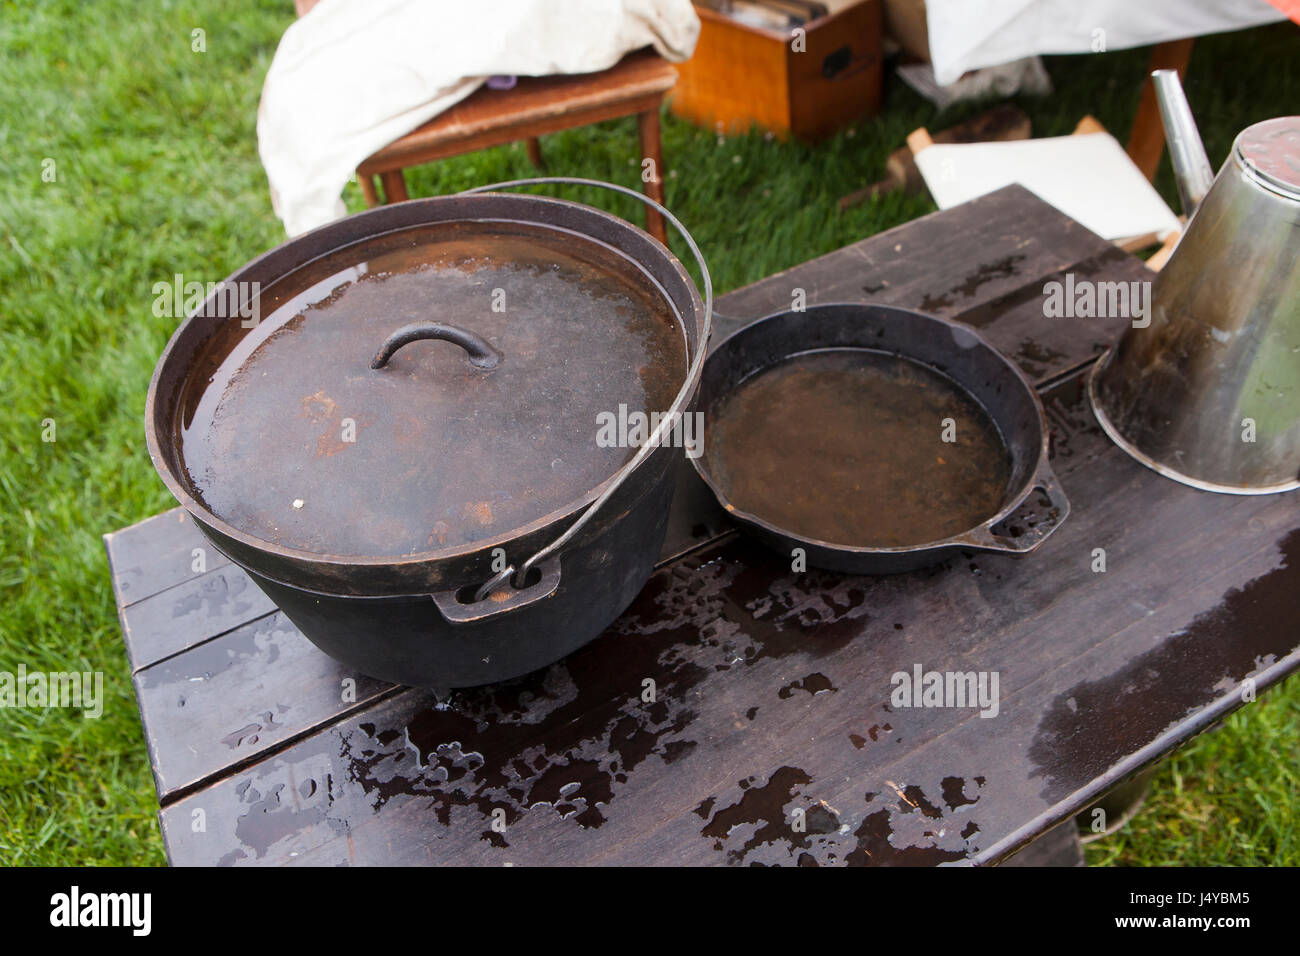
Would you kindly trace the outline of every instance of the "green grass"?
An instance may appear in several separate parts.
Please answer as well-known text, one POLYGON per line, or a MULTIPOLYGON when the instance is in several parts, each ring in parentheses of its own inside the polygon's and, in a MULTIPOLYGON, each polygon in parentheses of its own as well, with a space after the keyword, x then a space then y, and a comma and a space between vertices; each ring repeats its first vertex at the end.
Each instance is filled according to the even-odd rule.
POLYGON ((1150 795, 1137 816, 1122 830, 1088 846, 1088 861, 1094 865, 1297 865, 1300 861, 1300 821, 1297 814, 1297 795, 1300 789, 1300 691, 1294 678, 1233 715, 1220 730, 1200 736, 1161 765, 1151 785, 1150 795))
MULTIPOLYGON (((215 281, 284 237, 271 209, 256 149, 255 117, 262 78, 292 10, 288 0, 18 3, 0 0, 0 408, 0 669, 103 670, 108 700, 101 720, 57 710, 0 710, 0 861, 13 864, 163 863, 153 789, 99 536, 173 505, 145 453, 141 421, 147 382, 175 321, 152 315, 152 284, 175 274, 215 281), (194 28, 206 30, 207 53, 190 51, 194 28), (43 419, 56 421, 57 442, 41 441, 43 419), (41 181, 45 159, 55 161, 56 182, 41 181)), ((918 124, 938 129, 980 110, 970 105, 941 115, 891 79, 884 113, 816 147, 776 142, 757 134, 724 139, 669 118, 665 126, 668 204, 694 230, 722 292, 931 211, 929 198, 892 195, 837 215, 836 198, 882 176, 884 157, 918 124)), ((1297 863, 1296 743, 1300 725, 1300 684, 1291 682, 1179 754, 1162 771, 1146 810, 1124 833, 1092 847, 1090 858, 1107 863, 1297 863)), ((1189 90, 1215 164, 1225 156, 1235 131, 1249 122, 1294 111, 1300 89, 1300 36, 1285 26, 1199 40, 1189 90)), ((1059 93, 1046 101, 1022 100, 1038 136, 1065 133, 1088 111, 1121 136, 1127 135, 1146 61, 1145 50, 1048 61, 1059 93)), ((635 125, 618 121, 548 138, 544 147, 551 172, 637 184, 635 125)), ((412 195, 425 195, 532 173, 521 148, 503 148, 421 169, 410 176, 412 195)), ((627 214, 630 200, 583 195, 627 214)), ((1158 185, 1175 202, 1167 165, 1158 185)), ((349 207, 362 207, 357 187, 349 186, 349 207)))

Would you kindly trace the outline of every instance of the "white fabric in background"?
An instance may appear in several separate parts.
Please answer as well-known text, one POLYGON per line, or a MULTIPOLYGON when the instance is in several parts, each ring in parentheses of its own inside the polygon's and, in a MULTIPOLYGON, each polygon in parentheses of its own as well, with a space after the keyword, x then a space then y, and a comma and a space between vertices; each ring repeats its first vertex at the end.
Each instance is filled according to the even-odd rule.
POLYGON ((345 215, 341 193, 360 161, 468 96, 491 75, 538 75, 592 72, 612 67, 628 52, 651 44, 664 57, 678 62, 691 56, 698 36, 699 21, 689 0, 324 0, 285 31, 267 74, 258 113, 259 152, 268 177, 273 207, 291 237, 345 215))
POLYGON ((1287 19, 1284 14, 1264 0, 926 0, 930 54, 938 84, 951 85, 966 71, 1008 63, 1030 55, 1093 52, 1094 31, 1103 29, 1106 50, 1115 50, 1242 28, 1287 19))

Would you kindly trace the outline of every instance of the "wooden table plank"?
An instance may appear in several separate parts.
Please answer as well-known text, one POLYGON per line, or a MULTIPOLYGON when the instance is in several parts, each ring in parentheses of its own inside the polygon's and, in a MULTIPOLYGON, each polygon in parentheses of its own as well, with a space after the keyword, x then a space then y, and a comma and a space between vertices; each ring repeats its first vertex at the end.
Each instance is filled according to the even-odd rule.
MULTIPOLYGON (((809 304, 866 301, 904 306, 965 321, 966 314, 989 307, 1005 297, 1041 293, 1042 280, 1071 269, 1091 276, 1132 258, 1016 184, 951 209, 934 213, 763 279, 730 294, 717 304, 720 313, 748 320, 791 307, 795 289, 803 289, 809 304)), ((737 324, 720 318, 718 333, 729 334, 737 324)))
POLYGON ((1150 283, 1154 275, 1141 261, 1112 247, 1098 257, 1051 273, 1015 292, 983 304, 962 310, 955 318, 978 329, 996 348, 1015 361, 1033 381, 1040 383, 1074 371, 1095 360, 1115 341, 1131 320, 1123 317, 1049 318, 1043 315, 1044 287, 1051 282, 1065 282, 1069 273, 1077 280, 1150 283))
MULTIPOLYGON (((276 607, 239 567, 228 561, 221 566, 122 609, 120 616, 133 671, 138 671, 158 661, 212 639, 273 612, 276 607)), ((216 549, 208 544, 209 551, 215 555, 216 549)))
POLYGON ((247 762, 377 700, 396 689, 394 685, 351 671, 319 651, 278 611, 135 674, 134 682, 159 797, 163 803, 216 773, 247 762))
POLYGON ((981 555, 912 574, 873 578, 790 572, 781 559, 734 535, 658 571, 634 605, 602 638, 547 670, 510 684, 460 693, 441 705, 421 691, 405 690, 163 809, 163 830, 173 863, 344 863, 880 863, 993 862, 1082 808, 1106 786, 1186 739, 1241 701, 1237 686, 1251 675, 1264 687, 1297 666, 1300 638, 1291 624, 1300 577, 1300 514, 1285 496, 1230 498, 1187 489, 1138 466, 1103 437, 1075 381, 1055 391, 1055 467, 1075 507, 1071 519, 1031 557, 981 555), (997 671, 1001 693, 998 716, 984 720, 973 709, 896 707, 891 676, 919 664, 926 670, 997 671), (1104 574, 1089 569, 1098 547, 1108 551, 1104 574), (795 809, 805 811, 806 832, 791 827, 795 809), (655 701, 642 700, 645 679, 655 681, 655 701), (206 830, 191 826, 201 808, 206 830))
POLYGON ((208 543, 184 509, 177 507, 115 532, 104 535, 115 598, 119 608, 124 608, 230 562, 208 543))

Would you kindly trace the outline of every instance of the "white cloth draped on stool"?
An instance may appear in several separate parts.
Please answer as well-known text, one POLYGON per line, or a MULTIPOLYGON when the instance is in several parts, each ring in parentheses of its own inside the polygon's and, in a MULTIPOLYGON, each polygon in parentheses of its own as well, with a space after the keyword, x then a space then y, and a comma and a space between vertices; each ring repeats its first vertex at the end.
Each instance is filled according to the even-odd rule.
POLYGON ((692 55, 700 26, 690 0, 477 0, 469 4, 423 0, 323 0, 284 33, 264 83, 257 121, 259 152, 268 177, 273 208, 291 237, 345 215, 341 192, 360 161, 467 97, 492 75, 543 75, 594 72, 614 66, 626 53, 650 45, 666 58, 678 62, 692 55))

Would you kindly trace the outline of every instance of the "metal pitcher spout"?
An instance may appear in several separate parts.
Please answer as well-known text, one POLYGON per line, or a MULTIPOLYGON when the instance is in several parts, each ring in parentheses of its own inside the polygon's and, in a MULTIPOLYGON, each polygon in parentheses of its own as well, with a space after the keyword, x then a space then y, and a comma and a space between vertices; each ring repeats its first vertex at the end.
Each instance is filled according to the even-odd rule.
POLYGON ((1177 72, 1169 69, 1155 70, 1151 75, 1156 94, 1177 185, 1184 213, 1190 219, 1211 187, 1214 175, 1177 72))

